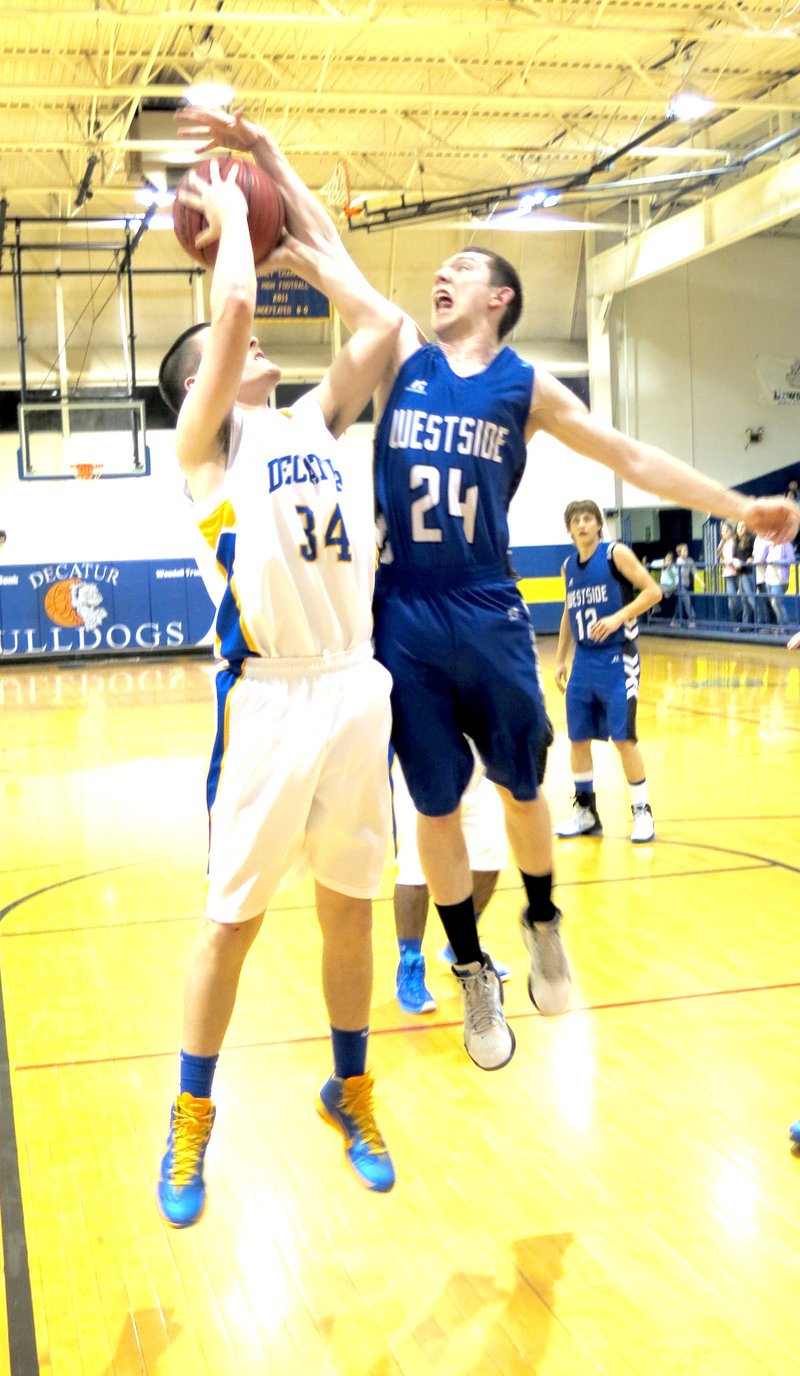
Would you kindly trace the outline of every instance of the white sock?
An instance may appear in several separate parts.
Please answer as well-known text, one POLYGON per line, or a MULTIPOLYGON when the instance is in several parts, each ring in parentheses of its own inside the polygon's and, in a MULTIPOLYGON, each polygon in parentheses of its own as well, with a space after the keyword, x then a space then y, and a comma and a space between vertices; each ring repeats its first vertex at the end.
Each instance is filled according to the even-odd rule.
POLYGON ((629 785, 630 789, 632 805, 636 806, 648 804, 648 788, 646 779, 637 783, 629 785))

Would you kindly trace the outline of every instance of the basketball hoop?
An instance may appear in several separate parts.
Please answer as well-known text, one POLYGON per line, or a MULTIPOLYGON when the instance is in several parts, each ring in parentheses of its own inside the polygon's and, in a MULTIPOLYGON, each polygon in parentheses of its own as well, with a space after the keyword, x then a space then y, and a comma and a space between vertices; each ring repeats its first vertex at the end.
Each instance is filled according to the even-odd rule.
POLYGON ((103 467, 102 463, 84 462, 70 464, 74 477, 84 481, 95 479, 99 479, 103 467))
POLYGON ((351 184, 349 172, 346 162, 342 159, 338 159, 332 177, 320 188, 319 195, 327 207, 338 215, 351 218, 362 210, 362 206, 352 206, 351 201, 351 184))

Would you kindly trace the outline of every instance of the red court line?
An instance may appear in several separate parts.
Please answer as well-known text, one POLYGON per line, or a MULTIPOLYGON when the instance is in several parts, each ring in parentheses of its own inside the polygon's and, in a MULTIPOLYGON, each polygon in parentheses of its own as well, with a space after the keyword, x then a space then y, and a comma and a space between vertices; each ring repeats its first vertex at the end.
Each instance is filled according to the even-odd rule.
MULTIPOLYGON (((708 999, 771 992, 787 989, 800 989, 800 979, 768 985, 701 991, 684 994, 655 996, 568 1008, 560 1017, 638 1007, 643 1007, 708 999)), ((127 1062, 177 1057, 177 1050, 134 1053, 129 1055, 100 1057, 75 1060, 15 1065, 15 1073, 57 1069, 80 1068, 95 1065, 121 1064, 127 1062)), ((329 1042, 330 1034, 315 1034, 303 1036, 231 1045, 224 1048, 226 1055, 236 1051, 286 1047, 329 1042)), ((391 1036, 422 1033, 427 1031, 463 1027, 463 1019, 449 1021, 421 1022, 394 1027, 370 1029, 370 1037, 391 1036)), ((533 1011, 508 1015, 508 1022, 542 1018, 541 1013, 533 1011)))

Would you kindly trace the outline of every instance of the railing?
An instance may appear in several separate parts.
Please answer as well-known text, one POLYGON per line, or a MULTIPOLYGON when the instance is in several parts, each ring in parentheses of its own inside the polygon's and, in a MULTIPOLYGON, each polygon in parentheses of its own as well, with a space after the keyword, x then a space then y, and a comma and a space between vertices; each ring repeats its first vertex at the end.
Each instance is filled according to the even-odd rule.
MULTIPOLYGON (((670 595, 665 594, 661 602, 640 620, 640 629, 660 634, 727 637, 734 634, 769 643, 800 627, 800 564, 796 559, 792 564, 775 566, 789 573, 786 585, 757 583, 754 572, 733 578, 725 578, 723 565, 696 563, 693 589, 678 589, 670 595)), ((663 569, 651 568, 651 575, 659 582, 663 569)))

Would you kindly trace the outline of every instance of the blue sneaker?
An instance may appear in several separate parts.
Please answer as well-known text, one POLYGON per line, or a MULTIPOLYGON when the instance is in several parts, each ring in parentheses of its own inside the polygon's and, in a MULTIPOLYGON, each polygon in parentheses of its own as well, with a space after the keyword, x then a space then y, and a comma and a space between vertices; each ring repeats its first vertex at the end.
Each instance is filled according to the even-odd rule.
POLYGON ((342 1079, 332 1075, 321 1089, 317 1106, 318 1111, 325 1121, 340 1132, 345 1140, 345 1154, 366 1187, 379 1192, 390 1192, 395 1182, 395 1172, 388 1151, 375 1122, 372 1102, 373 1076, 369 1071, 364 1075, 342 1079))
POLYGON ((166 1151, 161 1163, 161 1174, 157 1190, 157 1196, 160 1209, 167 1222, 176 1227, 187 1227, 194 1223, 201 1213, 205 1204, 206 1192, 202 1171, 204 1159, 215 1117, 215 1109, 209 1098, 197 1098, 187 1092, 179 1095, 171 1111, 170 1127, 166 1151))
MULTIPOLYGON (((503 963, 491 958, 494 969, 501 982, 507 982, 510 978, 512 973, 510 967, 505 966, 503 963)), ((449 942, 446 947, 439 953, 439 959, 448 964, 451 968, 456 962, 455 954, 449 942)), ((486 956, 487 954, 484 950, 482 955, 486 956)))
POLYGON ((402 1009, 409 1014, 422 1014, 435 1011, 437 1006, 435 1000, 425 985, 425 959, 421 954, 411 951, 405 951, 402 955, 397 969, 396 986, 396 997, 402 1009))
POLYGON ((793 1144, 800 1146, 800 1118, 789 1127, 789 1137, 793 1144))

